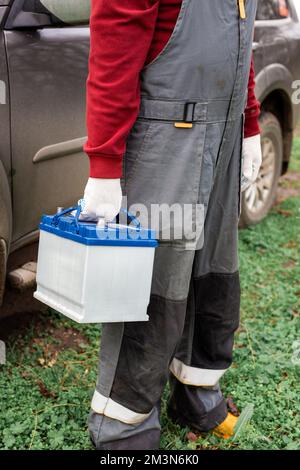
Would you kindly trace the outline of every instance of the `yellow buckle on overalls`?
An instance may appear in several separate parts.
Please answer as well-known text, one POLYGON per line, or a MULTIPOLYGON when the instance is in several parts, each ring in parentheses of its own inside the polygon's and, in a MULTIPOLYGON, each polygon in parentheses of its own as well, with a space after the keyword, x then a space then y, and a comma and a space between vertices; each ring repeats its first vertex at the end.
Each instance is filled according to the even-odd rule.
POLYGON ((183 119, 181 122, 175 122, 174 125, 177 128, 189 129, 193 128, 193 122, 195 107, 197 103, 195 102, 186 102, 184 106, 183 119))
POLYGON ((242 19, 246 19, 245 1, 246 0, 238 0, 238 4, 240 17, 242 19))
POLYGON ((180 122, 175 122, 174 125, 176 128, 184 128, 186 129, 193 128, 193 124, 192 123, 180 122))

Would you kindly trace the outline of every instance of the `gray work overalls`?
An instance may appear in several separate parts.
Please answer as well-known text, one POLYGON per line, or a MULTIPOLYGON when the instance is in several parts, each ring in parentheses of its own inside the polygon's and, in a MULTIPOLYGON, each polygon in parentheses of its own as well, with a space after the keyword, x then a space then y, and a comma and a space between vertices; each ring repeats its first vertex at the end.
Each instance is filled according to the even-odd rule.
POLYGON ((92 439, 98 449, 148 449, 158 447, 160 429, 159 418, 159 402, 166 383, 170 377, 171 394, 169 404, 169 414, 180 423, 192 426, 202 431, 210 430, 223 421, 227 414, 226 405, 218 384, 220 379, 231 363, 234 331, 238 328, 240 295, 237 249, 240 200, 241 149, 243 134, 243 117, 246 101, 257 0, 246 0, 246 18, 240 13, 237 0, 183 0, 180 14, 172 36, 162 52, 141 74, 141 101, 140 114, 129 137, 125 159, 125 192, 130 203, 202 204, 205 209, 204 244, 202 249, 187 249, 179 244, 162 242, 156 251, 148 322, 104 325, 102 334, 99 379, 93 399, 89 427, 92 439))

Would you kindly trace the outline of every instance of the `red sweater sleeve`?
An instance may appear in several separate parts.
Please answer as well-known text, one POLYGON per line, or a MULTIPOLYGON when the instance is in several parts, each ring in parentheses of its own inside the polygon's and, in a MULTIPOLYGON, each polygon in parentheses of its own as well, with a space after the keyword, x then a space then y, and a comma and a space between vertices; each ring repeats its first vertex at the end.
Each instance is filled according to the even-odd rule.
MULTIPOLYGON (((126 148, 127 137, 137 117, 140 104, 140 73, 144 65, 155 58, 165 45, 171 35, 177 19, 181 4, 181 0, 121 0, 92 0, 90 25, 91 37, 89 64, 89 74, 87 82, 87 118, 88 140, 84 148, 90 159, 90 176, 98 178, 119 178, 122 174, 122 161, 126 148)), ((245 112, 245 138, 259 133, 258 119, 259 113, 259 104, 255 97, 254 67, 252 62, 249 79, 248 92, 248 100, 245 112)))
POLYGON ((244 135, 247 139, 247 137, 251 137, 260 133, 259 123, 258 119, 260 114, 260 104, 256 98, 255 93, 255 77, 254 64, 252 59, 249 78, 248 89, 248 94, 247 105, 245 111, 245 124, 244 135))
POLYGON ((90 173, 91 177, 118 178, 122 176, 122 158, 125 151, 127 137, 137 117, 140 103, 140 72, 145 64, 155 28, 158 11, 158 0, 92 0, 90 25, 91 37, 89 64, 89 73, 87 83, 87 118, 88 140, 83 148, 90 158, 90 173))

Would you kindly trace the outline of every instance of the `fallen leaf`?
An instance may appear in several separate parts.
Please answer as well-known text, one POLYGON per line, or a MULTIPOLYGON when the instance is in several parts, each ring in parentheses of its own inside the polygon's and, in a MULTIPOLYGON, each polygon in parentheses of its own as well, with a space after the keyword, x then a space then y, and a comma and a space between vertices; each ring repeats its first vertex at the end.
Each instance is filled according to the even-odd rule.
POLYGON ((48 360, 47 366, 51 368, 56 364, 57 360, 57 355, 54 357, 49 361, 48 360))
POLYGON ((193 442, 197 441, 198 437, 195 433, 191 432, 188 432, 186 436, 186 439, 193 442))
POLYGON ((286 217, 288 217, 293 216, 293 215, 292 211, 280 209, 279 209, 275 212, 286 217))
POLYGON ((285 264, 284 262, 282 266, 287 269, 290 268, 292 268, 296 266, 296 264, 295 260, 289 260, 285 262, 285 264))
POLYGON ((48 390, 44 383, 40 380, 36 382, 39 388, 41 395, 45 397, 46 398, 56 398, 56 394, 53 392, 48 390))
POLYGON ((298 247, 298 244, 297 243, 293 241, 289 241, 289 242, 283 245, 283 246, 287 248, 292 248, 290 249, 298 247))
POLYGON ((234 402, 232 397, 228 397, 226 401, 227 406, 228 410, 235 416, 237 417, 241 414, 240 413, 238 409, 237 406, 234 402))

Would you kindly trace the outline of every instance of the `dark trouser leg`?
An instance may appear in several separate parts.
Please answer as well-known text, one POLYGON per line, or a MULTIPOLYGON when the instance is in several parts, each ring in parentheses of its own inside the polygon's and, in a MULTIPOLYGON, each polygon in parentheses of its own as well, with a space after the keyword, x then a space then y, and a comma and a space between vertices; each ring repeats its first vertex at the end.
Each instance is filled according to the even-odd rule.
POLYGON ((232 360, 233 335, 238 326, 239 312, 239 287, 238 274, 223 276, 209 276, 193 281, 194 289, 198 291, 194 297, 194 301, 189 303, 194 305, 195 310, 187 312, 190 318, 180 346, 171 364, 172 377, 170 381, 171 389, 171 396, 169 406, 170 415, 173 419, 177 416, 179 423, 185 425, 189 424, 200 431, 207 431, 215 427, 225 419, 227 414, 226 404, 224 400, 218 384, 219 380, 230 365, 232 360))
POLYGON ((189 424, 201 431, 208 431, 222 422, 227 414, 226 405, 218 385, 220 379, 232 362, 232 353, 234 334, 239 322, 240 291, 237 253, 238 245, 239 194, 240 178, 240 140, 227 162, 223 161, 218 164, 214 186, 210 196, 205 225, 204 248, 196 252, 193 269, 184 334, 170 367, 172 375, 169 414, 183 424, 189 424))
POLYGON ((194 256, 195 252, 177 250, 169 247, 161 246, 156 251, 151 299, 148 310, 149 322, 118 324, 106 324, 103 329, 101 345, 99 378, 92 404, 89 425, 92 440, 98 449, 149 449, 158 448, 160 431, 159 416, 157 406, 169 375, 169 365, 183 332, 188 294, 194 256))

